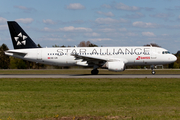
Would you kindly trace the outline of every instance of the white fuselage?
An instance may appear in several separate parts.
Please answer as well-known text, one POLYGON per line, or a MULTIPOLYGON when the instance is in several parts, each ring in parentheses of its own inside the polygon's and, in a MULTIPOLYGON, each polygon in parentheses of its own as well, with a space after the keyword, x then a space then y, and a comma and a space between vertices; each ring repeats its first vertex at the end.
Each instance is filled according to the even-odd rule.
POLYGON ((123 61, 126 66, 131 65, 157 65, 168 64, 174 62, 177 58, 173 55, 171 54, 165 49, 157 47, 61 47, 57 48, 41 48, 25 49, 21 49, 9 50, 5 52, 5 54, 11 56, 30 61, 46 64, 62 66, 73 66, 77 65, 84 66, 90 66, 90 64, 87 64, 86 61, 81 61, 84 59, 76 59, 75 55, 81 56, 93 60, 93 63, 95 63, 97 58, 98 59, 103 60, 108 62, 109 61, 123 61))

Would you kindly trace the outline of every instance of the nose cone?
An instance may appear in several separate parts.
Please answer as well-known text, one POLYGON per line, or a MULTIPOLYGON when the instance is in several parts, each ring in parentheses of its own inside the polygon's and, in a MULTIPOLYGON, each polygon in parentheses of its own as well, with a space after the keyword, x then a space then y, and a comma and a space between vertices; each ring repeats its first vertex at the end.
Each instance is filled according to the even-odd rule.
POLYGON ((174 62, 177 60, 177 57, 174 55, 171 56, 171 61, 174 62))

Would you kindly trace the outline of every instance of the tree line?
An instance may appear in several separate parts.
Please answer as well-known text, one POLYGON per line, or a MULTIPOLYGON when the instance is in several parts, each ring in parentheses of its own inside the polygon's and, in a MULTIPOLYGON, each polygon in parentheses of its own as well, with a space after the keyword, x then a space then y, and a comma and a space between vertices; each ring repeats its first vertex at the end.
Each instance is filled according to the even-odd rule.
MULTIPOLYGON (((39 69, 54 68, 58 69, 62 68, 62 67, 54 66, 46 65, 34 62, 32 62, 9 56, 5 55, 4 51, 9 50, 9 49, 6 44, 2 44, 0 47, 0 69, 39 69)), ((180 68, 180 54, 179 54, 180 52, 178 52, 175 54, 177 57, 177 61, 168 65, 165 65, 165 68, 180 68)), ((84 42, 86 41, 83 41, 78 44, 78 47, 98 47, 97 45, 90 42, 91 41, 84 42)), ((128 68, 142 68, 147 67, 147 68, 150 66, 128 66, 128 68)), ((146 45, 143 46, 152 46, 161 47, 156 44, 148 44, 146 45)), ((62 45, 64 46, 54 45, 52 46, 55 47, 66 47, 66 46, 62 45)), ((40 47, 42 47, 39 44, 37 45, 40 47)), ((68 67, 63 67, 64 68, 70 68, 68 67)), ((68 46, 67 47, 71 47, 72 46, 68 46)))
POLYGON ((46 65, 40 64, 38 64, 34 62, 30 62, 25 60, 20 59, 5 55, 4 51, 5 52, 6 50, 10 50, 9 49, 6 44, 2 44, 0 47, 0 69, 33 69, 42 68, 46 65))

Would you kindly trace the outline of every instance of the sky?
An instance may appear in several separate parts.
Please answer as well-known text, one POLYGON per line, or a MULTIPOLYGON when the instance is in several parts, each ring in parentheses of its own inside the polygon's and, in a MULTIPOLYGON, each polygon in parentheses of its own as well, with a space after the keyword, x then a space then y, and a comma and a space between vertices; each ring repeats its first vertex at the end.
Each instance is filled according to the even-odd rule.
POLYGON ((51 47, 54 45, 76 46, 82 41, 88 41, 99 46, 109 47, 118 46, 141 46, 152 43, 155 43, 164 48, 168 50, 172 53, 176 53, 180 48, 180 0, 0 0, 0 44, 6 44, 10 49, 14 49, 13 48, 7 24, 7 21, 17 21, 20 25, 34 41, 36 44, 40 44, 43 47, 51 47))

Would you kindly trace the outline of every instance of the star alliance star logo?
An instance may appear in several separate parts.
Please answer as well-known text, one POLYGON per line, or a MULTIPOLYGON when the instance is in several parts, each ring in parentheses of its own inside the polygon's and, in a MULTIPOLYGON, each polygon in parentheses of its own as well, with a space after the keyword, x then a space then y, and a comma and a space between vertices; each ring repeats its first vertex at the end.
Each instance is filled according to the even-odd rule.
POLYGON ((24 40, 28 37, 24 35, 22 35, 21 31, 17 36, 19 37, 14 37, 15 41, 17 42, 17 46, 22 45, 26 45, 26 40, 24 40))

